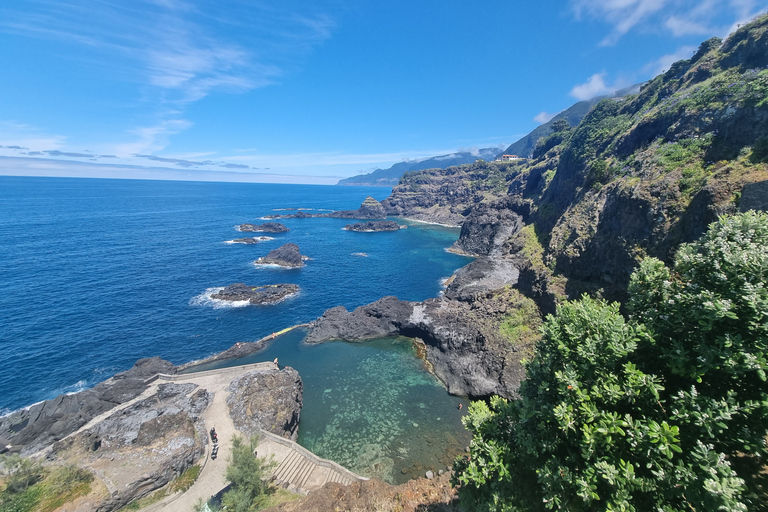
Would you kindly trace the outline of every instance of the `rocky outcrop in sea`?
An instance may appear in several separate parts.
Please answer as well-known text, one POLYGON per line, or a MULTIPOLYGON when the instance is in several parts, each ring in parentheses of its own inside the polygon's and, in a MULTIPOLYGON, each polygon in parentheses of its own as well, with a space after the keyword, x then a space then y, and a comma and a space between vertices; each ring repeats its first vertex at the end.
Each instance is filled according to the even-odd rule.
POLYGON ((265 236, 259 237, 249 237, 234 239, 228 242, 234 244, 256 244, 267 241, 271 240, 274 238, 265 236))
POLYGON ((272 222, 267 222, 260 224, 250 224, 246 223, 238 226, 239 231, 244 232, 256 232, 279 233, 284 233, 290 230, 284 225, 280 223, 272 222))
POLYGON ((269 285, 253 286, 249 286, 242 283, 235 283, 224 288, 220 291, 211 295, 212 299, 241 302, 239 301, 248 301, 252 304, 257 305, 269 304, 276 303, 299 292, 299 286, 295 284, 285 283, 269 285))
POLYGON ((293 243, 289 243, 271 251, 265 256, 258 259, 253 263, 260 265, 276 265, 289 268, 298 268, 304 266, 304 260, 306 257, 300 254, 299 246, 293 243))
POLYGON ((513 305, 502 292, 477 294, 464 302, 443 297, 420 302, 401 301, 395 297, 386 297, 350 312, 341 305, 328 310, 310 326, 305 342, 316 343, 334 339, 357 341, 399 335, 417 338, 425 342, 426 358, 435 374, 445 385, 451 394, 473 397, 486 397, 494 394, 515 399, 524 372, 517 349, 500 335, 498 319, 513 305))
POLYGON ((324 217, 358 219, 386 219, 387 216, 384 208, 381 203, 368 195, 358 210, 348 210, 336 211, 328 213, 318 214, 311 214, 301 211, 294 214, 278 215, 270 215, 263 217, 269 219, 298 219, 324 217))
POLYGON ((394 221, 369 221, 369 222, 349 224, 344 227, 345 230, 359 232, 374 232, 397 231, 401 229, 406 229, 407 225, 401 225, 394 221))

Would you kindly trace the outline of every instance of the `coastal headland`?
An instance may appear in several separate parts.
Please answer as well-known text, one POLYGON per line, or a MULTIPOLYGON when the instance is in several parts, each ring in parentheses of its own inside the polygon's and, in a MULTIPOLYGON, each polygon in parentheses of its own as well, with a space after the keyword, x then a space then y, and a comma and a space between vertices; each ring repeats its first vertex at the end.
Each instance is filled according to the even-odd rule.
MULTIPOLYGON (((336 339, 355 341, 398 335, 421 339, 430 368, 452 393, 479 399, 496 395, 514 400, 525 374, 523 361, 532 355, 543 316, 553 313, 559 303, 587 294, 621 302, 626 298, 629 277, 640 259, 650 255, 668 263, 680 244, 696 240, 719 215, 750 210, 766 210, 768 107, 763 86, 768 59, 765 51, 768 17, 739 29, 727 41, 709 40, 689 59, 679 61, 628 98, 600 100, 576 127, 562 126, 542 138, 525 163, 482 162, 441 170, 424 170, 404 176, 383 203, 366 200, 359 210, 313 215, 302 212, 273 218, 327 217, 381 219, 388 216, 461 226, 461 234, 450 250, 477 258, 451 276, 442 296, 415 303, 388 296, 350 311, 340 305, 308 324, 307 344, 336 339)), ((223 395, 246 393, 225 416, 216 415, 217 428, 249 431, 269 425, 284 437, 292 438, 301 405, 301 379, 290 368, 267 370, 268 378, 256 373, 220 384, 196 383, 165 360, 144 358, 132 368, 82 393, 61 396, 0 419, 0 441, 22 456, 43 452, 49 461, 82 459, 110 490, 95 510, 113 510, 152 491, 192 465, 206 450, 209 411, 224 408, 223 395), (112 458, 142 470, 114 470, 112 458), (156 458, 144 460, 145 450, 157 449, 156 458)), ((355 482, 350 489, 331 483, 301 503, 283 506, 283 510, 311 510, 330 495, 349 501, 351 494, 380 484, 355 482)), ((237 345, 208 361, 238 357, 261 348, 259 343, 237 345)), ((303 262, 297 246, 284 260, 297 267, 303 262)))

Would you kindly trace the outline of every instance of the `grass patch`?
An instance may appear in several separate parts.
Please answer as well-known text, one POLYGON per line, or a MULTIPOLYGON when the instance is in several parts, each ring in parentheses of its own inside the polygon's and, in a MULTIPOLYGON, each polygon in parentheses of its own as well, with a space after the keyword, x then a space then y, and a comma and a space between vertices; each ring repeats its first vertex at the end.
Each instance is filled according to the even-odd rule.
POLYGON ((521 248, 519 252, 527 259, 534 268, 539 269, 544 269, 544 248, 535 229, 535 225, 529 224, 522 228, 517 234, 521 248))
POLYGON ((198 464, 192 466, 185 471, 177 478, 169 484, 170 494, 180 491, 185 492, 192 486, 198 477, 201 471, 201 466, 198 464))
POLYGON ((5 482, 5 486, 0 494, 0 512, 52 512, 67 503, 79 497, 90 493, 93 476, 90 472, 75 466, 65 466, 54 468, 44 468, 38 464, 27 459, 7 458, 5 467, 9 475, 5 482))
POLYGON ((541 317, 538 308, 533 300, 524 296, 515 290, 513 290, 512 305, 512 311, 503 317, 499 327, 500 333, 512 344, 518 346, 531 346, 539 337, 539 328, 541 324, 541 317))

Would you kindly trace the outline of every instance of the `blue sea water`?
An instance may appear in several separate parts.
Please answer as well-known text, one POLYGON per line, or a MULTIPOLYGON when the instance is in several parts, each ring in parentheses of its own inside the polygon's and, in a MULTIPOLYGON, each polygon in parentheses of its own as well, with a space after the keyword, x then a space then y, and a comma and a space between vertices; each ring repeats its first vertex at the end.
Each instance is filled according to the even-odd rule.
MULTIPOLYGON (((410 229, 383 233, 357 233, 341 230, 350 220, 325 218, 282 220, 291 230, 257 245, 227 244, 228 239, 261 234, 240 234, 234 226, 246 222, 263 222, 260 218, 286 208, 308 208, 312 211, 356 209, 368 194, 381 201, 389 195, 389 188, 50 178, 0 177, 0 372, 0 411, 7 412, 63 393, 81 390, 130 367, 139 357, 160 356, 178 364, 205 357, 243 341, 253 341, 290 326, 316 319, 326 308, 341 305, 351 309, 390 294, 406 300, 424 300, 441 292, 440 281, 469 260, 444 251, 458 237, 458 231, 425 224, 409 224, 410 229), (212 289, 237 282, 255 285, 288 282, 300 285, 299 295, 271 306, 228 307, 209 299, 212 289), (302 253, 311 258, 302 269, 257 268, 252 261, 288 241, 298 244, 302 253)), ((319 347, 302 346, 299 334, 270 346, 262 356, 300 369, 307 389, 333 389, 346 374, 350 387, 374 365, 401 365, 392 378, 401 379, 417 361, 408 343, 353 344, 334 343, 319 347), (306 365, 324 358, 347 361, 334 375, 306 365)), ((304 425, 316 420, 318 432, 328 428, 329 417, 314 413, 310 405, 301 418, 306 444, 320 443, 304 425)), ((440 396, 448 396, 432 381, 440 396)), ((454 404, 449 397, 442 408, 454 404)))

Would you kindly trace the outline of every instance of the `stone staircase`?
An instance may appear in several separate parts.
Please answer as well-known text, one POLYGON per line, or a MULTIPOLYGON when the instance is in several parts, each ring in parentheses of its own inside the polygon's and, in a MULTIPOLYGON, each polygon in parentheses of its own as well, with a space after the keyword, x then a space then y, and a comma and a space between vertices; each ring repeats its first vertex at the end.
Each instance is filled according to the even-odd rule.
POLYGON ((260 434, 260 442, 257 448, 257 455, 273 459, 277 465, 273 471, 273 480, 279 485, 290 490, 306 494, 310 491, 317 489, 329 482, 334 482, 346 485, 358 481, 366 480, 334 462, 319 458, 314 454, 296 443, 267 432, 263 431, 260 434))

